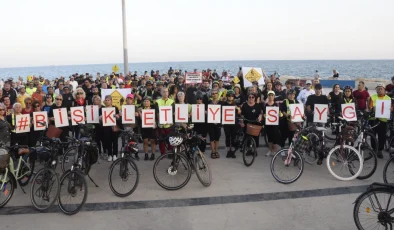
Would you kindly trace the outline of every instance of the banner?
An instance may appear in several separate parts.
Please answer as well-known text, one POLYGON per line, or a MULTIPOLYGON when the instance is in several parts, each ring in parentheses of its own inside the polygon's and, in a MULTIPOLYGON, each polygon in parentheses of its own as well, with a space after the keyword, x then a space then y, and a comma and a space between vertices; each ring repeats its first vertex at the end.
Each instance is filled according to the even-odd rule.
POLYGON ((135 118, 135 105, 123 105, 122 108, 121 112, 122 116, 122 124, 135 124, 136 119, 135 118))
POLYGON ((30 132, 30 115, 28 114, 24 114, 20 115, 15 115, 15 129, 16 133, 23 133, 30 132))
POLYGON ((195 123, 204 123, 205 121, 205 105, 203 104, 193 104, 192 107, 192 122, 195 123))
POLYGON ((221 105, 214 105, 210 104, 209 106, 208 104, 208 111, 207 109, 208 117, 208 123, 212 123, 217 124, 221 123, 221 105))
POLYGON ((67 109, 65 108, 62 108, 58 109, 53 109, 53 113, 55 122, 55 126, 58 127, 64 127, 69 126, 69 122, 68 118, 67 109))
POLYGON ((202 83, 202 74, 200 73, 191 73, 187 72, 185 76, 185 83, 188 84, 202 83))
POLYGON ((341 106, 342 116, 345 120, 350 121, 357 121, 357 117, 356 112, 355 105, 354 103, 350 103, 348 104, 342 104, 341 106))
POLYGON ((188 122, 188 118, 189 116, 188 111, 189 109, 188 104, 175 104, 175 122, 180 123, 186 123, 188 122))
POLYGON ((235 120, 236 108, 235 106, 223 106, 222 109, 222 124, 235 124, 235 120))
POLYGON ((320 123, 327 123, 328 109, 328 105, 326 104, 315 104, 314 107, 314 115, 313 122, 320 123))
POLYGON ((390 118, 391 100, 376 100, 375 117, 378 118, 383 118, 390 119, 390 118))
POLYGON ((142 112, 142 128, 155 128, 155 110, 153 109, 143 109, 142 112))
POLYGON ((242 67, 242 72, 244 80, 244 87, 250 87, 254 81, 257 81, 259 85, 260 86, 265 84, 265 80, 264 78, 263 71, 261 68, 249 67, 242 67))
POLYGON ((266 125, 279 125, 279 107, 275 106, 267 106, 266 109, 266 117, 265 121, 266 125))
POLYGON ((72 107, 70 108, 71 116, 72 126, 75 126, 79 124, 85 124, 85 117, 84 108, 83 106, 79 106, 77 107, 72 107))
POLYGON ((116 126, 116 119, 115 115, 116 111, 114 107, 109 107, 111 108, 102 108, 102 120, 103 126, 116 126))
POLYGON ((172 106, 160 106, 159 109, 159 123, 160 125, 173 124, 173 115, 172 106))
POLYGON ((129 88, 125 89, 101 89, 101 99, 103 104, 104 104, 105 98, 105 96, 110 95, 112 98, 112 105, 117 107, 120 111, 121 110, 121 106, 126 102, 126 99, 127 95, 131 93, 131 89, 129 88), (123 103, 121 103, 121 101, 123 98, 123 103))
POLYGON ((40 131, 45 130, 48 126, 48 113, 45 111, 41 111, 43 112, 33 112, 33 122, 34 130, 36 131, 40 131), (39 123, 43 123, 46 125, 41 124, 39 123))
POLYGON ((304 105, 301 103, 297 104, 289 104, 289 108, 291 117, 291 122, 295 123, 296 122, 303 122, 304 112, 304 105))
POLYGON ((99 106, 97 105, 89 105, 87 106, 86 107, 86 122, 89 123, 99 123, 99 106))

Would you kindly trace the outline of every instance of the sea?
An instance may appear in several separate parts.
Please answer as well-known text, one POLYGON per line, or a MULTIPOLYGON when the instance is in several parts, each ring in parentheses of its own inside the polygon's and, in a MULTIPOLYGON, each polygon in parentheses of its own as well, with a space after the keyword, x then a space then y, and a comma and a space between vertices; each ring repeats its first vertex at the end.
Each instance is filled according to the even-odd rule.
MULTIPOLYGON (((192 71, 196 69, 200 71, 203 69, 216 69, 219 74, 224 70, 229 71, 232 75, 236 75, 240 67, 261 67, 268 76, 276 72, 281 76, 312 77, 317 69, 321 78, 327 78, 332 76, 332 70, 335 69, 339 72, 341 78, 349 79, 366 78, 372 78, 391 79, 394 75, 394 60, 249 60, 247 61, 206 61, 184 62, 162 62, 140 63, 129 63, 129 71, 137 71, 140 76, 145 71, 158 70, 162 73, 167 72, 170 67, 174 69, 180 69, 184 71, 192 71)), ((110 64, 67 65, 58 65, 30 67, 0 68, 0 79, 4 79, 12 77, 16 78, 20 76, 25 80, 28 75, 40 76, 52 80, 61 76, 68 77, 75 73, 83 74, 89 73, 95 76, 98 72, 102 75, 106 73, 108 74, 112 72, 112 66, 118 65, 121 73, 123 70, 123 64, 119 63, 112 63, 110 64)))

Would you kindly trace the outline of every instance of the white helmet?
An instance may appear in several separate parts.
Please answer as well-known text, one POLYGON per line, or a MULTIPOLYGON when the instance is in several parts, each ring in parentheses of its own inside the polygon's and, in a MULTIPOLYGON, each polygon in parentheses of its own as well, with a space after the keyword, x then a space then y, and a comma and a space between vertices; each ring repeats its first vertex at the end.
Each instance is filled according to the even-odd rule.
POLYGON ((178 136, 172 136, 170 137, 169 138, 169 144, 172 146, 176 146, 180 145, 183 141, 183 138, 178 136))

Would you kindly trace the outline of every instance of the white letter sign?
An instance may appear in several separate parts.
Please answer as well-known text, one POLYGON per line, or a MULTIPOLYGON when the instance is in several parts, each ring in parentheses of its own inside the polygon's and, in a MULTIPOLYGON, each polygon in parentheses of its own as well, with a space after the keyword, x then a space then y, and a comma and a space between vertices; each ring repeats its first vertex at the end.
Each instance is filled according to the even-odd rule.
POLYGON ((304 105, 301 103, 297 104, 290 104, 289 106, 291 118, 291 122, 303 122, 304 110, 304 105))
POLYGON ((205 105, 203 104, 193 104, 192 107, 192 122, 195 123, 204 123, 205 121, 205 105))
POLYGON ((376 100, 375 117, 378 118, 385 118, 390 119, 390 115, 391 101, 389 100, 376 100))
POLYGON ((43 112, 33 112, 33 118, 34 130, 37 131, 45 130, 48 125, 48 113, 45 111, 41 111, 43 112), (43 123, 46 125, 41 124, 39 123, 43 123))
POLYGON ((188 104, 175 104, 175 122, 180 123, 187 123, 188 121, 188 104))
POLYGON ((86 107, 86 119, 87 123, 99 123, 99 109, 98 105, 89 105, 87 106, 86 107))
POLYGON ((142 118, 142 128, 154 128, 155 126, 155 110, 153 109, 143 109, 141 114, 142 118))
POLYGON ((173 115, 172 106, 160 106, 159 109, 159 124, 173 124, 173 115))
POLYGON ((84 107, 80 106, 76 107, 71 107, 70 109, 71 113, 71 117, 72 125, 73 126, 80 124, 85 124, 85 120, 84 107))
POLYGON ((234 106, 223 106, 222 109, 222 124, 235 124, 235 119, 236 107, 234 106))
POLYGON ((341 104, 342 114, 342 116, 345 120, 350 121, 357 121, 357 117, 355 108, 355 104, 354 103, 350 103, 348 104, 341 104))
POLYGON ((216 124, 221 123, 221 105, 208 105, 208 112, 207 110, 208 116, 208 123, 212 123, 216 124))
POLYGON ((135 105, 123 105, 122 108, 122 124, 135 124, 135 105))
POLYGON ((266 117, 265 121, 266 125, 278 125, 279 123, 279 107, 273 106, 267 106, 266 109, 266 117))
POLYGON ((314 115, 313 122, 322 123, 327 123, 328 109, 328 105, 324 104, 315 104, 314 107, 314 115))
POLYGON ((59 109, 53 109, 53 113, 55 121, 55 126, 58 127, 64 127, 69 126, 69 124, 67 110, 66 108, 61 108, 59 109))
POLYGON ((15 115, 15 127, 16 133, 23 133, 30 132, 30 115, 28 114, 24 114, 20 115, 15 115))
POLYGON ((109 108, 102 108, 102 118, 103 126, 116 126, 116 120, 115 115, 116 112, 115 107, 111 107, 109 108))

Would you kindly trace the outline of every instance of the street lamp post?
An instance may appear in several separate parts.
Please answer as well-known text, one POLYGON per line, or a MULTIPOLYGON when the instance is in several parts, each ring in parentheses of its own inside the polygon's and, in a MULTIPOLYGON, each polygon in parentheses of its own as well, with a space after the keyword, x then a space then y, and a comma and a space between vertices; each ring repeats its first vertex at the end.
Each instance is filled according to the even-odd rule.
POLYGON ((125 1, 127 0, 122 0, 122 10, 123 28, 123 43, 124 67, 124 76, 125 76, 129 73, 128 68, 128 55, 127 40, 127 36, 126 19, 126 10, 125 1))

